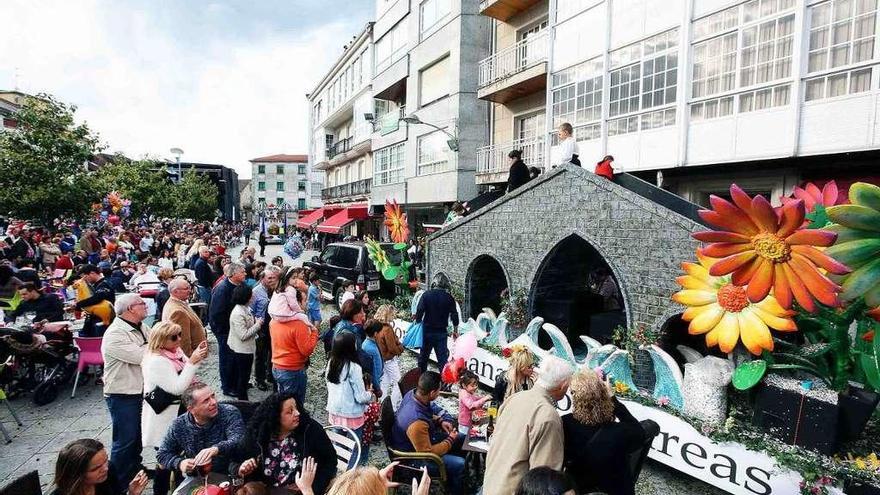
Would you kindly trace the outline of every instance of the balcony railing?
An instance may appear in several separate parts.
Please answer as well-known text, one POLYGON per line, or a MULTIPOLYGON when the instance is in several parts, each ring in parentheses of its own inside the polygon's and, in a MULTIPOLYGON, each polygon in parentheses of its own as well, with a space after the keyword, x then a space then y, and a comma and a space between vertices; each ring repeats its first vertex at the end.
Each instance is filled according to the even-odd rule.
POLYGON ((543 168, 546 147, 543 137, 537 137, 481 147, 477 149, 477 174, 489 174, 505 172, 509 171, 509 164, 507 156, 510 151, 515 149, 522 150, 522 159, 527 166, 543 168))
POLYGON ((368 195, 371 190, 372 178, 368 178, 349 183, 322 189, 321 198, 326 201, 327 200, 363 195, 368 195))
POLYGON ((327 158, 331 159, 337 155, 349 151, 351 148, 353 137, 349 137, 338 141, 327 148, 327 158))
POLYGON ((542 31, 534 35, 530 36, 507 48, 502 49, 479 63, 479 86, 483 87, 520 72, 540 63, 546 61, 548 38, 546 31, 542 31))

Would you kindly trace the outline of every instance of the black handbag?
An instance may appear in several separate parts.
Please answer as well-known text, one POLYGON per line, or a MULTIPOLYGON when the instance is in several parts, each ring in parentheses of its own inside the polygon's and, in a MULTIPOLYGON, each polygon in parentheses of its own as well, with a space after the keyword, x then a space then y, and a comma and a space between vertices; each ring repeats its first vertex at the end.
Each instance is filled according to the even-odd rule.
POLYGON ((144 395, 144 399, 147 403, 154 411, 156 414, 160 414, 171 405, 180 403, 180 396, 174 395, 157 386, 152 391, 148 392, 144 395))

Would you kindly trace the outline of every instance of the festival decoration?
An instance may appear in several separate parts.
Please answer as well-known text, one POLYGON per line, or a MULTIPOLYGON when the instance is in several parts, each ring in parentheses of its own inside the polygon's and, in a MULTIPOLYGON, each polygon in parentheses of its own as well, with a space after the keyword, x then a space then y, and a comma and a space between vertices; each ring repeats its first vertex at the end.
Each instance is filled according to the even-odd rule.
POLYGON ((99 203, 92 204, 92 209, 96 217, 113 225, 118 225, 122 219, 127 218, 130 214, 131 201, 127 199, 123 199, 118 192, 112 191, 99 203))
POLYGON ((687 415, 703 421, 715 423, 721 423, 727 418, 727 386, 730 382, 734 371, 734 364, 730 361, 712 356, 705 356, 684 365, 685 369, 682 388, 684 405, 683 412, 687 415))
POLYGON ((298 232, 293 234, 293 235, 289 237, 283 248, 284 252, 293 259, 299 258, 302 254, 304 250, 304 244, 298 232))
POLYGON ((810 313, 816 310, 815 300, 832 307, 839 306, 838 294, 842 289, 820 272, 820 268, 838 275, 848 273, 848 268, 820 251, 817 247, 830 247, 838 237, 833 231, 802 228, 806 214, 802 200, 796 200, 783 206, 779 217, 764 197, 759 195, 752 198, 735 184, 729 189, 734 203, 713 195, 710 199, 713 209, 699 211, 700 218, 722 230, 698 232, 693 237, 707 244, 703 251, 706 256, 722 258, 709 269, 711 276, 732 275, 732 286, 744 287, 748 302, 757 303, 765 299, 772 289, 777 300, 784 309, 792 309, 793 298, 810 313))
POLYGON ((791 197, 781 197, 780 199, 783 205, 795 202, 799 200, 803 201, 806 215, 805 221, 803 225, 804 228, 824 228, 828 222, 828 218, 826 213, 826 209, 839 203, 839 190, 834 179, 824 185, 821 189, 813 183, 809 183, 803 188, 795 186, 791 197))
POLYGON ((385 207, 385 219, 384 224, 388 229, 392 240, 396 243, 403 243, 407 242, 409 234, 408 222, 406 214, 402 212, 400 207, 395 200, 386 200, 385 207))
POLYGON ((840 277, 843 290, 841 297, 844 301, 850 302, 860 297, 864 297, 868 307, 880 307, 880 186, 860 182, 852 185, 849 190, 849 199, 851 204, 834 206, 827 209, 828 216, 834 224, 829 229, 838 235, 838 242, 824 253, 851 268, 852 272, 840 277))
POLYGON ((794 313, 783 308, 771 294, 756 302, 750 301, 745 288, 734 284, 729 276, 712 276, 713 268, 722 261, 705 256, 706 249, 698 249, 696 253, 699 263, 685 262, 681 265, 687 274, 676 279, 683 289, 672 296, 673 300, 688 307, 682 316, 683 320, 690 322, 688 332, 692 335, 706 335, 706 344, 710 347, 718 346, 725 353, 731 353, 740 339, 751 354, 759 355, 765 350, 772 351, 775 345, 769 328, 784 332, 797 331, 796 323, 790 318, 794 313))

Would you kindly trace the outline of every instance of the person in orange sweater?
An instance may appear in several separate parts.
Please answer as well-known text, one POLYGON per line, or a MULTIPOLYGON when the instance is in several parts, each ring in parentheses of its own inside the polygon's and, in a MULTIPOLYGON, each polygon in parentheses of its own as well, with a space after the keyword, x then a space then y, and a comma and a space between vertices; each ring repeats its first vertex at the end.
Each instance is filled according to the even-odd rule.
POLYGON ((272 359, 273 368, 272 373, 278 389, 278 393, 290 392, 296 397, 300 404, 304 404, 307 381, 307 375, 306 370, 309 358, 314 351, 319 338, 318 330, 298 319, 283 322, 272 320, 269 325, 269 330, 271 339, 272 359))

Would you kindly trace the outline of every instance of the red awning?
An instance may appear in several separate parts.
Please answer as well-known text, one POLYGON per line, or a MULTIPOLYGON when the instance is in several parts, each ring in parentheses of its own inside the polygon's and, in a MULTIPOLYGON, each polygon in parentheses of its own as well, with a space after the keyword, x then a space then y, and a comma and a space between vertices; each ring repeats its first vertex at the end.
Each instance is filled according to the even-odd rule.
POLYGON ((309 229, 315 224, 323 219, 324 212, 323 208, 319 208, 312 211, 298 220, 296 224, 297 228, 309 229))
POLYGON ((354 206, 346 208, 342 210, 330 217, 316 228, 320 232, 335 234, 340 233, 341 229, 355 221, 362 220, 369 218, 368 208, 365 204, 364 206, 354 206))

